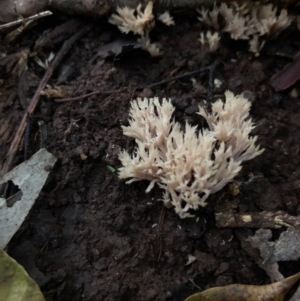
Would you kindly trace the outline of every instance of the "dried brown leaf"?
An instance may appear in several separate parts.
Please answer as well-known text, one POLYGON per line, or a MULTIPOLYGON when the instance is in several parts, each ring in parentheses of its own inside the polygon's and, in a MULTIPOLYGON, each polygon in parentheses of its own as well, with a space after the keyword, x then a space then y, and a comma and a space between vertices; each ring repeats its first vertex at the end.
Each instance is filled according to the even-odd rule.
POLYGON ((234 284, 222 287, 217 287, 211 288, 200 293, 195 294, 187 298, 185 301, 246 301, 255 301, 259 300, 270 301, 283 301, 286 294, 290 289, 300 278, 300 273, 298 273, 281 281, 272 284, 259 286, 252 285, 248 285, 234 284))
POLYGON ((47 87, 39 94, 46 96, 48 98, 65 98, 69 97, 69 94, 65 91, 65 87, 63 86, 58 86, 52 87, 49 85, 45 86, 47 87))

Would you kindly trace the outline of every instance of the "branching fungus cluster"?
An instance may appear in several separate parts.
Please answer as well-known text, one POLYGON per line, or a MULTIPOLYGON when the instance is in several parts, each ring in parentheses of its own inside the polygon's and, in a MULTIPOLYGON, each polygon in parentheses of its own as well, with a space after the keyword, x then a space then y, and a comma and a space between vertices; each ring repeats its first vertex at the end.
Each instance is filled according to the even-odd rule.
POLYGON ((125 150, 118 155, 123 166, 119 170, 119 178, 124 179, 130 178, 127 184, 135 181, 146 180, 151 181, 146 191, 150 191, 156 183, 164 190, 163 199, 164 203, 168 208, 173 206, 181 218, 191 217, 189 209, 196 209, 200 206, 205 206, 209 195, 216 192, 222 188, 238 174, 242 167, 242 162, 254 158, 264 151, 255 145, 257 137, 251 137, 250 133, 254 126, 253 122, 249 115, 251 103, 240 95, 235 96, 228 90, 225 95, 226 99, 224 103, 220 100, 212 104, 212 110, 209 114, 204 107, 199 106, 198 114, 206 119, 209 128, 199 130, 187 123, 182 131, 180 124, 172 118, 174 108, 170 100, 164 99, 160 103, 158 98, 145 99, 138 99, 132 102, 129 117, 129 126, 122 126, 124 135, 134 138, 137 145, 132 156, 125 150))

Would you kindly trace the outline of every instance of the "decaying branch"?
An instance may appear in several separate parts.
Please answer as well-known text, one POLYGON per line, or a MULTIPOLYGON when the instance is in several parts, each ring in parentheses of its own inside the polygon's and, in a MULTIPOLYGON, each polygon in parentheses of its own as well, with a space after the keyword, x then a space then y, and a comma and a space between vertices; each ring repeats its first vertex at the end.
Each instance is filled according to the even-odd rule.
POLYGON ((300 225, 300 217, 296 216, 292 216, 285 212, 284 211, 270 212, 265 211, 259 212, 235 213, 234 211, 227 211, 215 213, 216 225, 220 228, 260 228, 277 229, 283 226, 287 227, 300 225))
MULTIPOLYGON (((113 11, 118 7, 122 7, 126 6, 130 8, 136 8, 141 2, 142 6, 146 6, 149 0, 98 0, 94 1, 80 0, 35 0, 31 1, 19 0, 14 1, 8 0, 2 0, 0 3, 0 22, 11 22, 17 20, 19 16, 28 17, 48 9, 74 15, 89 15, 97 17, 106 15, 113 11)), ((228 3, 233 2, 240 2, 242 1, 230 0, 225 1, 207 0, 155 0, 154 3, 155 11, 162 12, 165 10, 169 10, 173 8, 187 8, 196 7, 202 5, 213 5, 217 2, 224 2, 228 3)), ((284 5, 293 4, 297 0, 280 0, 278 2, 284 5)), ((251 1, 248 1, 243 1, 242 3, 251 1)))
POLYGON ((44 17, 52 15, 52 12, 50 11, 45 11, 40 13, 39 13, 24 19, 19 19, 15 21, 10 22, 2 25, 0 25, 0 30, 7 28, 12 27, 23 24, 27 22, 29 22, 37 20, 44 17))

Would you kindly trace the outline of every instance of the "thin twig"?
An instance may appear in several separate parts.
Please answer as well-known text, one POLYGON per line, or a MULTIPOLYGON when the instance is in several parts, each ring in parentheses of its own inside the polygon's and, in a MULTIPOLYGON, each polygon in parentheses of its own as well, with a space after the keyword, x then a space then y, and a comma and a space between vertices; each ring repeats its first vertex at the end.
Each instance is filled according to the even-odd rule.
POLYGON ((27 121, 27 117, 31 115, 34 111, 39 101, 40 97, 40 93, 45 87, 47 83, 51 77, 54 71, 60 63, 63 58, 70 50, 76 41, 82 37, 92 28, 88 26, 83 29, 77 33, 72 36, 69 40, 65 41, 62 47, 55 58, 52 63, 48 68, 37 89, 24 115, 17 131, 12 142, 8 151, 7 157, 2 169, 0 176, 4 176, 11 168, 14 157, 18 149, 21 140, 25 130, 27 121))
POLYGON ((192 278, 189 278, 189 280, 192 284, 192 285, 201 291, 203 291, 203 289, 194 282, 192 278))
POLYGON ((28 159, 29 149, 30 138, 31 130, 31 121, 28 117, 26 121, 26 122, 24 142, 24 160, 26 160, 28 159))
POLYGON ((40 148, 41 150, 44 146, 45 148, 45 144, 47 137, 47 128, 43 120, 39 120, 41 121, 38 121, 39 131, 40 148))
POLYGON ((189 72, 183 73, 185 74, 180 75, 167 79, 151 84, 145 87, 146 88, 152 88, 156 86, 164 84, 169 82, 172 81, 186 77, 192 76, 196 74, 204 72, 208 70, 210 71, 211 70, 211 66, 214 66, 212 65, 202 68, 189 72))
POLYGON ((55 102, 60 103, 72 101, 76 101, 81 100, 88 97, 100 94, 105 94, 109 95, 115 93, 119 93, 127 89, 127 88, 122 87, 124 88, 122 88, 115 90, 104 91, 100 90, 96 91, 90 93, 75 97, 71 98, 57 99, 54 100, 55 102))
POLYGON ((214 76, 216 67, 219 65, 220 61, 218 60, 213 63, 213 64, 208 67, 210 72, 209 73, 209 80, 208 84, 207 99, 206 97, 207 102, 212 103, 214 99, 214 85, 215 87, 214 80, 214 76))
POLYGON ((26 22, 36 20, 40 18, 48 16, 54 14, 50 11, 45 11, 40 13, 39 13, 32 16, 26 18, 22 18, 15 21, 11 22, 1 25, 0 26, 0 30, 18 25, 26 22))
POLYGON ((162 213, 161 213, 157 229, 158 233, 158 238, 160 243, 158 259, 157 262, 159 262, 161 257, 162 251, 162 244, 161 233, 163 229, 163 223, 165 215, 166 209, 165 211, 165 206, 162 210, 162 213))

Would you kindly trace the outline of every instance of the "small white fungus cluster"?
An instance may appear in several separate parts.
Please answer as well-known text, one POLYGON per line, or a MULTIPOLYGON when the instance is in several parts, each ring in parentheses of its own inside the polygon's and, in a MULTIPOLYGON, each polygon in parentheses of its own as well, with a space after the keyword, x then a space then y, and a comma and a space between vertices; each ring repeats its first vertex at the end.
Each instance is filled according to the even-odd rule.
MULTIPOLYGON (((153 2, 149 1, 143 12, 142 10, 142 6, 140 3, 135 10, 128 7, 117 8, 117 14, 114 14, 110 17, 109 22, 117 26, 120 30, 122 32, 127 34, 131 32, 140 36, 137 41, 141 44, 141 48, 149 52, 151 56, 159 56, 162 54, 159 48, 156 44, 151 42, 149 35, 150 31, 154 28, 155 22, 153 12, 153 2)), ((165 25, 170 26, 175 24, 173 20, 168 11, 167 11, 162 14, 158 16, 158 20, 164 23, 165 25)))
MULTIPOLYGON (((242 6, 234 2, 231 4, 221 3, 220 6, 215 5, 211 10, 203 8, 199 9, 198 11, 200 15, 199 20, 218 32, 225 32, 229 33, 232 39, 239 40, 249 40, 250 51, 254 53, 257 56, 264 45, 266 39, 275 37, 282 31, 288 27, 291 23, 291 19, 288 15, 287 10, 283 9, 279 11, 273 4, 264 5, 253 3, 244 3, 242 6)), ((210 39, 214 39, 211 43, 215 43, 216 38, 212 35, 207 35, 207 39, 200 38, 200 42, 202 43, 210 44, 210 39)))

